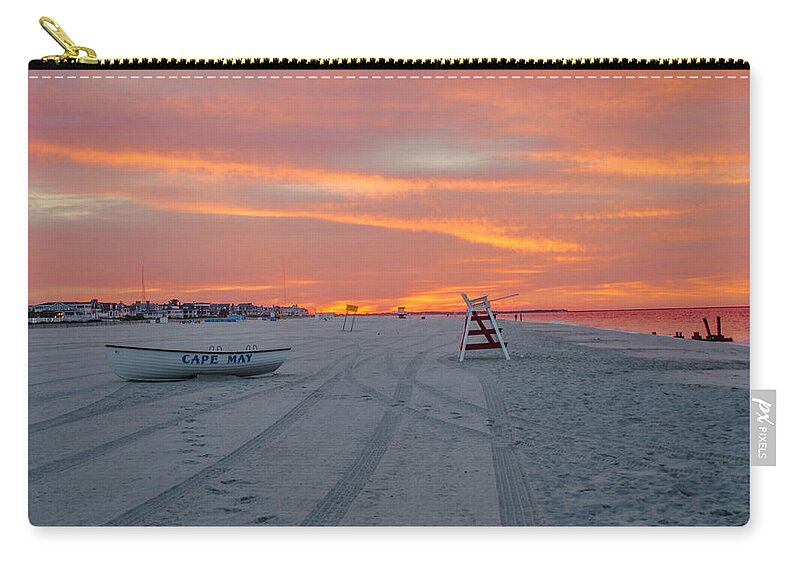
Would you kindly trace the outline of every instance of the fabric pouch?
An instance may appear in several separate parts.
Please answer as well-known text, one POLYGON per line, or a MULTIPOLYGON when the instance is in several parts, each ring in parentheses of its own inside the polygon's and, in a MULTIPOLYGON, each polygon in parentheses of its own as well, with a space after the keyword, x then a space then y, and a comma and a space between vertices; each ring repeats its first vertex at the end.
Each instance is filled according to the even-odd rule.
POLYGON ((749 518, 748 390, 749 379, 749 64, 739 60, 219 60, 98 60, 92 49, 76 46, 51 19, 42 22, 66 54, 29 63, 29 512, 33 525, 703 525, 743 525, 749 518))

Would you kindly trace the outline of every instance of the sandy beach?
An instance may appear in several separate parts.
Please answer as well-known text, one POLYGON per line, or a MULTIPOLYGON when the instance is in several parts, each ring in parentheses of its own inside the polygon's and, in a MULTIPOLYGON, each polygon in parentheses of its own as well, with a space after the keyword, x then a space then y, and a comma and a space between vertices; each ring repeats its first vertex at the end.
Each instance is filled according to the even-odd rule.
POLYGON ((357 319, 353 332, 342 332, 340 319, 328 322, 309 319, 231 323, 122 325, 29 330, 29 517, 36 525, 742 525, 749 516, 748 397, 749 347, 552 324, 502 322, 512 361, 503 361, 498 350, 471 355, 459 365, 457 351, 462 319, 438 317, 399 319, 377 317, 357 319), (167 383, 125 382, 114 376, 104 357, 103 343, 204 350, 211 344, 233 350, 255 342, 259 347, 292 346, 292 354, 275 376, 253 379, 214 377, 167 383))

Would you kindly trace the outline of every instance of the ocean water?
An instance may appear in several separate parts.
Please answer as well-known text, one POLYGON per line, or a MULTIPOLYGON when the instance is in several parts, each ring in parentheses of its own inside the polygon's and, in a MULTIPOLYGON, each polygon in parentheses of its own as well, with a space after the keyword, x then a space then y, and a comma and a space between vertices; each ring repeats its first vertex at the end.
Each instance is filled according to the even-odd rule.
MULTIPOLYGON (((550 313, 523 313, 523 322, 561 323, 632 332, 647 333, 655 332, 659 335, 674 336, 677 331, 682 331, 685 338, 689 338, 697 330, 702 336, 706 335, 702 317, 708 318, 712 333, 716 334, 716 316, 721 317, 722 333, 727 337, 732 337, 736 344, 749 344, 749 307, 709 307, 705 308, 683 308, 577 311, 550 313)), ((500 313, 499 318, 514 320, 514 313, 500 313)))

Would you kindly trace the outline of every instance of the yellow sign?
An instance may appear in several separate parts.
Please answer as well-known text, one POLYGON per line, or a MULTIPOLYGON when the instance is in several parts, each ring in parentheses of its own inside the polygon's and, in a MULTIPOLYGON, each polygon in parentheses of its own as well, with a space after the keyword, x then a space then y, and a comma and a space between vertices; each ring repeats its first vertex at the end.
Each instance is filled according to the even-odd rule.
POLYGON ((351 305, 347 305, 346 307, 346 311, 349 312, 355 312, 358 310, 358 306, 351 305))

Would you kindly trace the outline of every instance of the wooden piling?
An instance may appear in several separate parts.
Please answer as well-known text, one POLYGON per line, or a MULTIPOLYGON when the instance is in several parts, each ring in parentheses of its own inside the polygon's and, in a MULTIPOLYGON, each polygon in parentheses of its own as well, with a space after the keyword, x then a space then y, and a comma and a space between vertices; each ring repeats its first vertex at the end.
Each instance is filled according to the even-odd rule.
POLYGON ((712 334, 709 325, 708 321, 706 317, 702 318, 704 324, 707 335, 707 338, 712 338, 712 334))

